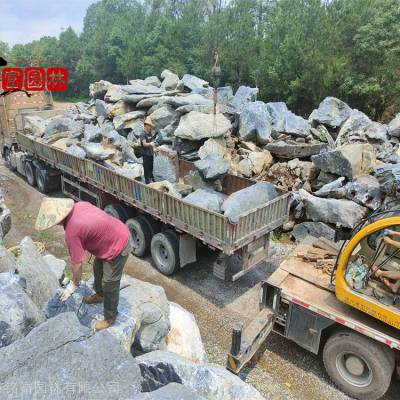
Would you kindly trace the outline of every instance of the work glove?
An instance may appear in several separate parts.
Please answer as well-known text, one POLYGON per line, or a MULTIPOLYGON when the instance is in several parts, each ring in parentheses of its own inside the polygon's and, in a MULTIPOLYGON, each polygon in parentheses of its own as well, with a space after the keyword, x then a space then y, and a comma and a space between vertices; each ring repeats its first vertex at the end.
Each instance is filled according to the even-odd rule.
POLYGON ((70 281, 66 288, 61 292, 60 297, 61 301, 65 301, 77 290, 78 286, 77 286, 72 282, 74 281, 70 281))

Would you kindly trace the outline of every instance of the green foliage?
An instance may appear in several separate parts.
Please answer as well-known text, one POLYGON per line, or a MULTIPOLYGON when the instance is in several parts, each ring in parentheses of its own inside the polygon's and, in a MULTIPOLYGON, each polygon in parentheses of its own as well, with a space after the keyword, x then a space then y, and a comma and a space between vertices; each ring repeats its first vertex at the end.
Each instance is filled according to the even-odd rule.
POLYGON ((218 50, 222 71, 221 84, 229 84, 236 88, 242 84, 260 87, 260 99, 267 101, 284 101, 296 112, 306 116, 327 95, 338 97, 375 118, 379 118, 388 106, 400 108, 400 11, 399 0, 158 0, 102 0, 89 6, 84 21, 83 31, 79 36, 69 27, 57 38, 45 37, 24 45, 15 45, 10 50, 5 43, 0 42, 0 54, 6 54, 8 60, 17 65, 63 65, 69 68, 70 91, 58 95, 64 98, 78 98, 87 96, 89 83, 101 79, 123 84, 131 79, 160 74, 165 67, 179 74, 192 73, 210 80, 210 70, 214 52, 218 50))

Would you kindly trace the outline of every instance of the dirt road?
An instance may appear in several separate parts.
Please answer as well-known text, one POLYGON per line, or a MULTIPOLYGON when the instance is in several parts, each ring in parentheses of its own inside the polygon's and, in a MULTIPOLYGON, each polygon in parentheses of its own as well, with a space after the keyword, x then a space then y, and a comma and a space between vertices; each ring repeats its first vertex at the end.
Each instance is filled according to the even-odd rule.
MULTIPOLYGON (((248 321, 258 312, 259 282, 271 273, 290 250, 290 246, 272 242, 272 253, 270 261, 265 265, 261 266, 234 284, 219 281, 212 276, 211 259, 213 254, 205 251, 196 264, 182 270, 174 277, 164 277, 152 267, 150 259, 142 260, 131 256, 125 271, 134 277, 163 286, 169 299, 180 304, 192 312, 197 319, 210 362, 225 365, 226 355, 230 345, 231 327, 235 321, 248 321)), ((289 341, 277 335, 272 335, 258 364, 245 369, 240 378, 253 385, 268 399, 284 400, 340 400, 349 398, 333 387, 323 369, 321 358, 313 355, 289 341)), ((13 213, 13 228, 5 240, 8 246, 18 243, 24 236, 29 235, 36 240, 45 242, 46 248, 57 256, 67 259, 62 230, 57 228, 41 234, 34 231, 33 226, 42 196, 39 192, 28 185, 24 180, 5 168, 0 162, 0 185, 3 189, 6 201, 13 213)), ((385 398, 387 400, 396 400, 400 391, 400 385, 395 383, 385 398)))

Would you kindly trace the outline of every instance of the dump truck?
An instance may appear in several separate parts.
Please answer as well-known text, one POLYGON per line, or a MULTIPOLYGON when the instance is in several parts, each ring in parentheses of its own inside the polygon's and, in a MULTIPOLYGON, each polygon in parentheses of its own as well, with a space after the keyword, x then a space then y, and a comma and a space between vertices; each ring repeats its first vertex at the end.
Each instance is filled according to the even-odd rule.
MULTIPOLYGON (((38 115, 44 117, 48 110, 37 113, 23 114, 21 123, 15 134, 15 143, 8 156, 10 166, 26 177, 28 183, 45 193, 61 189, 64 194, 76 200, 89 201, 127 224, 130 230, 134 244, 133 254, 141 258, 150 253, 157 268, 165 275, 170 275, 179 269, 197 260, 197 249, 199 245, 206 245, 217 253, 213 267, 213 274, 220 279, 236 280, 267 259, 270 233, 281 226, 288 218, 290 202, 290 194, 285 194, 242 214, 236 224, 231 224, 226 216, 188 203, 169 194, 151 187, 138 180, 131 179, 88 159, 82 159, 44 143, 38 138, 26 134, 23 129, 23 120, 28 115, 38 115)), ((224 178, 222 183, 223 193, 228 196, 234 192, 255 184, 255 181, 228 174, 224 178)), ((177 182, 195 168, 193 163, 176 157, 172 160, 175 166, 177 182)))
POLYGON ((372 274, 372 264, 386 271, 400 271, 399 251, 386 244, 383 238, 388 235, 388 228, 400 231, 400 211, 386 206, 373 213, 355 228, 349 240, 338 247, 336 243, 319 238, 308 237, 301 243, 294 250, 261 286, 259 313, 245 327, 240 321, 234 325, 232 336, 232 346, 227 358, 227 368, 237 374, 249 361, 257 361, 263 344, 267 341, 270 334, 274 332, 296 343, 303 348, 315 354, 321 353, 326 371, 336 385, 344 392, 357 399, 364 400, 375 400, 383 397, 391 385, 392 377, 400 379, 400 293, 395 293, 372 274), (328 274, 322 266, 329 265, 326 259, 327 252, 335 259, 334 267, 328 274))

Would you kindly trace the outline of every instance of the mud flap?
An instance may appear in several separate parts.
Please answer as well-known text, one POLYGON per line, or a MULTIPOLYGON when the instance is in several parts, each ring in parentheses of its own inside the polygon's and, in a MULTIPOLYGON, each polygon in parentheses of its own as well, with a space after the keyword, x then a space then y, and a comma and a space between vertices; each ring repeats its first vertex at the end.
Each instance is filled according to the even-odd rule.
POLYGON ((193 263, 197 261, 196 242, 195 238, 189 235, 185 234, 181 234, 179 237, 179 247, 180 267, 182 268, 189 264, 193 263))

